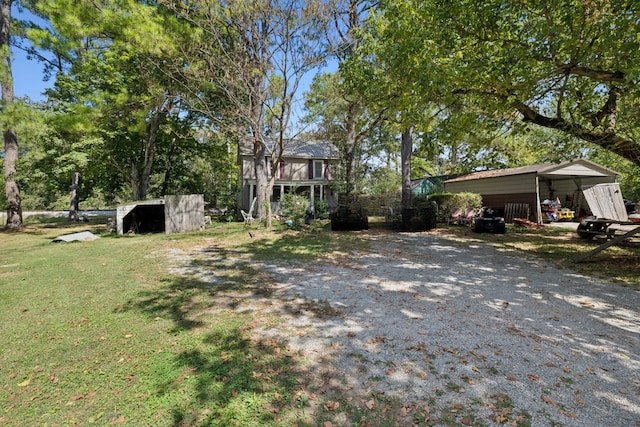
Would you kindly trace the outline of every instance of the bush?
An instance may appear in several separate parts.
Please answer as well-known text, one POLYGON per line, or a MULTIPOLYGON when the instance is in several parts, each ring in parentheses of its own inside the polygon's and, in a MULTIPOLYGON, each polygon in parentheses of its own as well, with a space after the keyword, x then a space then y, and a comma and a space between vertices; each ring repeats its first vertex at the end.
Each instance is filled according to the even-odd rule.
POLYGON ((322 200, 319 200, 315 202, 315 217, 318 219, 328 219, 329 217, 329 206, 327 202, 322 200))
POLYGON ((307 209, 309 206, 308 198, 304 196, 291 193, 287 193, 281 198, 279 212, 280 216, 286 221, 291 220, 295 226, 303 225, 307 209))
POLYGON ((432 194, 429 198, 437 203, 438 207, 438 222, 446 222, 455 208, 462 208, 464 210, 468 208, 472 208, 479 212, 482 206, 482 197, 480 194, 467 192, 461 193, 448 193, 432 194))

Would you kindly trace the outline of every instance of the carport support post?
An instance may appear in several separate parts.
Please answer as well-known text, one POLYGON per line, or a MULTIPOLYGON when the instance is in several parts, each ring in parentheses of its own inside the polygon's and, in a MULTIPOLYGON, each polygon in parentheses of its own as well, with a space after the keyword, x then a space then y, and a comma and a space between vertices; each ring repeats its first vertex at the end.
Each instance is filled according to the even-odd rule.
POLYGON ((536 174, 535 180, 536 194, 536 223, 540 225, 543 223, 540 195, 539 184, 539 177, 537 173, 536 174))

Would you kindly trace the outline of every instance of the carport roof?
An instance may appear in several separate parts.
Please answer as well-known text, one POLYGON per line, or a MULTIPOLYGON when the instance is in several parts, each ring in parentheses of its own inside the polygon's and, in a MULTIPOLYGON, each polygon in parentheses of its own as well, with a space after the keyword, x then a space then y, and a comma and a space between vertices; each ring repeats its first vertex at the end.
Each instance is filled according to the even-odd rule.
POLYGON ((511 168, 482 171, 476 172, 447 180, 445 183, 457 182, 518 175, 535 174, 545 177, 564 177, 568 178, 573 177, 595 177, 616 176, 620 173, 585 159, 578 159, 576 160, 563 162, 559 164, 553 163, 544 163, 533 165, 511 168))

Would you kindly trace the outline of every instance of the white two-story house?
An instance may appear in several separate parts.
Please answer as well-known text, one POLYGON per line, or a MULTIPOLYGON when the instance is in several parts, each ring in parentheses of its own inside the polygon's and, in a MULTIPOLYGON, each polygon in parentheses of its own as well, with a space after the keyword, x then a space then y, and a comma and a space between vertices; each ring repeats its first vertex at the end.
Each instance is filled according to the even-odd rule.
MULTIPOLYGON (((310 206, 314 206, 316 201, 321 200, 326 201, 332 209, 337 203, 337 190, 333 187, 331 171, 337 163, 338 157, 338 152, 334 145, 324 141, 312 140, 289 140, 286 145, 283 156, 276 168, 272 168, 270 155, 274 144, 267 144, 266 162, 268 162, 266 169, 268 174, 275 170, 276 178, 271 199, 271 209, 273 213, 277 213, 282 195, 293 191, 308 196, 310 206)), ((239 208, 248 212, 256 195, 256 185, 255 172, 252 148, 250 144, 240 144, 240 161, 241 187, 239 198, 239 208)))

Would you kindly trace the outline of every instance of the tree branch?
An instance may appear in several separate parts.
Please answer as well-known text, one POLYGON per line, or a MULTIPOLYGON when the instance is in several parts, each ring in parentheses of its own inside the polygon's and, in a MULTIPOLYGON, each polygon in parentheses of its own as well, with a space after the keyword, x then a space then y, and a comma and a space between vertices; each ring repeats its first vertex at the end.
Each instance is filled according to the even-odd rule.
POLYGON ((567 122, 561 118, 553 118, 542 115, 529 106, 522 102, 517 101, 512 104, 523 116, 523 121, 531 123, 548 128, 558 130, 599 146, 625 158, 640 166, 640 144, 630 139, 618 136, 609 125, 604 131, 600 132, 595 131, 576 124, 567 122))
POLYGON ((597 70, 585 67, 576 66, 575 64, 570 63, 568 64, 564 64, 558 65, 556 69, 559 74, 581 76, 604 82, 625 83, 625 73, 621 71, 613 71, 597 70))

